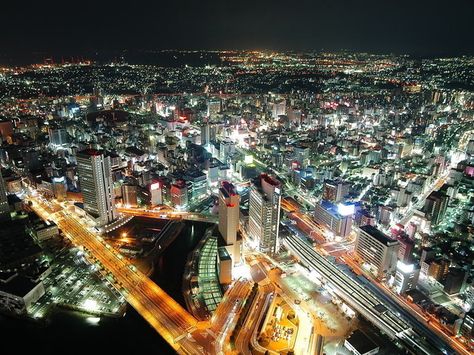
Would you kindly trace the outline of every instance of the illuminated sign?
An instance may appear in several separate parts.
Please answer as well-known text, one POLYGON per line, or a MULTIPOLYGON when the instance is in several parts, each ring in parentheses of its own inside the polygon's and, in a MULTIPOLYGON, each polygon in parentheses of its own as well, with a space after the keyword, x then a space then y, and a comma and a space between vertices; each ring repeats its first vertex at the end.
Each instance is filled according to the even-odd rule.
POLYGON ((413 272, 414 268, 414 264, 406 264, 400 261, 397 261, 397 268, 403 272, 404 273, 409 273, 413 272))
POLYGON ((348 216, 354 214, 355 210, 355 206, 352 204, 343 204, 341 203, 337 205, 338 209, 338 213, 342 216, 348 216))
POLYGON ((150 190, 152 191, 156 190, 160 188, 160 183, 158 182, 156 183, 154 183, 150 185, 150 190))
POLYGON ((245 165, 246 164, 252 164, 254 160, 253 156, 251 155, 246 155, 244 158, 245 165))
POLYGON ((64 176, 62 177, 54 177, 53 180, 54 183, 64 183, 65 179, 64 176))

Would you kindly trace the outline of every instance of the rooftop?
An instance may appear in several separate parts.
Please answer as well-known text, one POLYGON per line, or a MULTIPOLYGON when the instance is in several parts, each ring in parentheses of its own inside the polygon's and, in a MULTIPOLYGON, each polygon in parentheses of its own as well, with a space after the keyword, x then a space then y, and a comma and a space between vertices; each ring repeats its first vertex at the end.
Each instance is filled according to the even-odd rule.
POLYGON ((361 331, 359 330, 355 330, 352 334, 346 341, 351 344, 353 348, 357 350, 359 354, 365 354, 379 347, 366 335, 361 331))
POLYGON ((0 283, 0 291, 20 297, 26 296, 38 283, 34 282, 28 278, 23 276, 17 276, 12 279, 6 283, 0 283))
POLYGON ((376 239, 381 243, 387 245, 392 245, 398 242, 395 240, 390 238, 382 232, 373 226, 369 225, 366 225, 359 228, 376 239))
POLYGON ((223 181, 222 184, 221 188, 219 190, 223 193, 225 197, 229 197, 237 194, 235 187, 233 184, 227 181, 223 181))
POLYGON ((102 151, 90 148, 88 148, 78 152, 77 155, 92 156, 98 156, 102 154, 103 153, 102 151))

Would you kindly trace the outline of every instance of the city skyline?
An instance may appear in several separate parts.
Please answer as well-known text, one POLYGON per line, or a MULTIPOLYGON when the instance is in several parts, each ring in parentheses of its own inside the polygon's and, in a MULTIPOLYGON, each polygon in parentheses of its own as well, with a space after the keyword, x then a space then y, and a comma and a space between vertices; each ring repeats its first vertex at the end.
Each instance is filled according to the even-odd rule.
POLYGON ((370 354, 469 355, 474 353, 474 76, 473 0, 433 1, 320 0, 235 2, 178 0, 120 4, 116 2, 4 4, 0 18, 0 188, 0 330, 3 348, 20 353, 96 352, 105 344, 109 353, 126 354, 153 351, 163 354, 210 355, 301 355, 370 354))
POLYGON ((93 10, 84 5, 80 7, 69 3, 56 6, 52 4, 36 3, 20 10, 14 3, 8 3, 3 11, 5 15, 0 28, 4 34, 0 40, 3 51, 0 61, 18 63, 37 61, 39 57, 77 57, 111 53, 111 57, 123 50, 193 49, 224 50, 242 49, 249 50, 305 50, 328 51, 346 50, 360 52, 410 54, 419 56, 450 55, 473 55, 474 51, 472 40, 473 31, 470 21, 474 5, 469 0, 456 0, 444 7, 442 1, 422 1, 412 2, 405 0, 393 5, 373 0, 367 0, 357 3, 350 1, 300 1, 289 6, 284 2, 273 1, 228 3, 213 0, 198 3, 190 1, 158 2, 151 4, 136 4, 134 8, 108 3, 95 4, 93 10), (77 21, 80 16, 85 21, 77 21))

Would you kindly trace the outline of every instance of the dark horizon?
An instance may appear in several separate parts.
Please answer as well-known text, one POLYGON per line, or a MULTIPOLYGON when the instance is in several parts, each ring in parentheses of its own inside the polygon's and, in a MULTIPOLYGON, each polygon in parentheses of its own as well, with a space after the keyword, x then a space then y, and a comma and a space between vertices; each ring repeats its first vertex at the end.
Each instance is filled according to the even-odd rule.
POLYGON ((179 49, 184 50, 264 50, 287 51, 340 51, 363 52, 378 54, 406 54, 421 57, 474 55, 473 29, 471 22, 474 11, 474 2, 467 0, 455 0, 448 2, 421 0, 414 2, 403 0, 390 4, 372 0, 353 1, 305 0, 294 3, 279 1, 242 1, 231 3, 214 0, 202 2, 179 0, 171 2, 135 3, 124 6, 117 3, 84 4, 61 4, 57 5, 38 3, 27 6, 16 4, 6 4, 3 9, 0 24, 2 35, 0 39, 0 62, 36 62, 38 55, 60 57, 87 56, 95 52, 106 53, 123 51, 179 49))

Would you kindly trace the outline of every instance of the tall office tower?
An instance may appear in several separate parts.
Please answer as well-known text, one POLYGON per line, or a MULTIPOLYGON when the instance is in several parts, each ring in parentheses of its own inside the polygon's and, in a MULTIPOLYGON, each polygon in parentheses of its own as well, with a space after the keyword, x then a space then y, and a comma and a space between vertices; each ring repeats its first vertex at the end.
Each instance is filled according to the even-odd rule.
POLYGON ((262 174, 255 179, 250 191, 249 214, 249 236, 258 242, 260 251, 271 255, 276 253, 278 249, 278 240, 280 217, 281 191, 281 183, 275 179, 266 174, 262 174))
POLYGON ((212 141, 216 140, 217 128, 214 124, 210 124, 209 122, 204 122, 201 126, 201 145, 204 146, 209 145, 211 141, 212 141))
POLYGON ((358 257, 370 266, 372 272, 380 279, 387 278, 395 273, 397 264, 398 256, 399 242, 390 238, 373 226, 367 225, 366 226, 362 226, 356 240, 355 251, 358 257))
POLYGON ((138 206, 138 188, 136 185, 128 184, 123 184, 122 187, 122 199, 123 203, 125 206, 136 207, 138 206))
POLYGON ((237 241, 237 232, 239 228, 239 218, 240 212, 239 207, 240 201, 240 197, 235 188, 234 185, 226 181, 224 181, 219 189, 219 223, 218 228, 225 242, 230 255, 234 264, 237 264, 240 260, 240 245, 237 241))
POLYGON ((90 215, 96 219, 98 225, 103 226, 113 222, 117 217, 116 213, 113 188, 111 166, 110 161, 110 157, 106 156, 100 151, 92 149, 87 149, 77 153, 77 163, 79 179, 84 201, 84 210, 90 215))
POLYGON ((474 140, 470 139, 468 143, 466 149, 466 153, 472 155, 474 155, 474 140))
POLYGON ((341 202, 344 198, 349 192, 350 185, 340 180, 326 180, 324 183, 323 190, 322 199, 330 201, 334 203, 341 202))
POLYGON ((53 177, 52 180, 52 187, 54 196, 58 201, 62 201, 66 198, 67 194, 67 185, 66 180, 64 176, 60 176, 62 177, 53 177))
POLYGON ((0 169, 0 220, 5 221, 3 220, 8 220, 10 217, 10 210, 7 197, 7 193, 4 180, 1 171, 1 167, 0 169))
POLYGON ((228 159, 231 155, 235 153, 235 144, 231 139, 227 138, 220 142, 219 155, 220 160, 224 163, 226 163, 228 159))
POLYGON ((446 212, 449 200, 449 196, 439 191, 434 191, 426 198, 423 210, 429 217, 431 221, 431 225, 436 225, 440 223, 444 217, 446 212))
POLYGON ((239 209, 240 197, 236 191, 234 185, 224 180, 219 190, 219 231, 227 244, 235 244, 239 222, 239 209))
POLYGON ((393 286, 398 294, 403 294, 410 290, 414 289, 417 285, 420 272, 420 268, 419 265, 410 264, 406 264, 399 260, 397 264, 396 272, 393 286))

